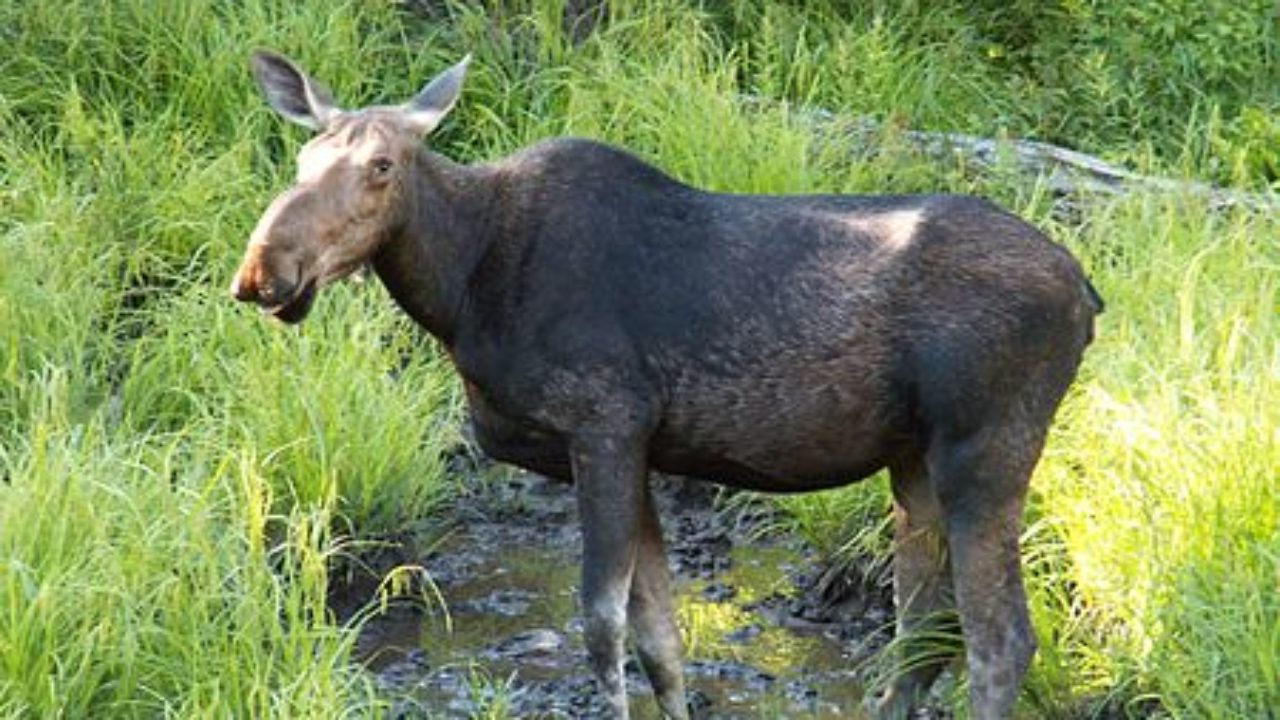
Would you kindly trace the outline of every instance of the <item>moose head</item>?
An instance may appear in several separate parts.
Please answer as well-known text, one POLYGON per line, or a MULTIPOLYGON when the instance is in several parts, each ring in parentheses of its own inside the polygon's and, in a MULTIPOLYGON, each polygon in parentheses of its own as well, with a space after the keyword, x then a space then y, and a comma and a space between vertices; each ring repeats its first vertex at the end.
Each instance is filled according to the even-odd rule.
POLYGON ((254 230, 230 291, 237 300, 256 303, 266 312, 289 324, 305 319, 320 288, 360 269, 386 240, 401 231, 413 212, 414 197, 410 180, 423 138, 434 130, 457 102, 470 56, 432 79, 415 97, 401 105, 344 110, 335 103, 330 91, 281 55, 260 50, 251 57, 254 75, 269 104, 282 116, 317 133, 298 153, 296 183, 273 200, 254 230))

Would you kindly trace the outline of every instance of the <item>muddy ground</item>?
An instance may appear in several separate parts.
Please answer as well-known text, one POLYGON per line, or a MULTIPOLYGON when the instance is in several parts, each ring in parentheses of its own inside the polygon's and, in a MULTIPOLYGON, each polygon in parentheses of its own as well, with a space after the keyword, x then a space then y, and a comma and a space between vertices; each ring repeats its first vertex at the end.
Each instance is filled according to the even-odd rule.
MULTIPOLYGON (((597 717, 602 714, 587 667, 576 597, 580 540, 572 489, 529 474, 504 472, 476 486, 482 489, 459 500, 450 512, 457 525, 420 560, 438 589, 445 607, 402 603, 366 624, 357 652, 403 718, 537 717, 558 718, 597 717)), ((813 551, 797 538, 781 532, 763 503, 719 503, 714 485, 660 477, 655 484, 678 595, 678 610, 687 640, 686 677, 695 718, 854 718, 864 716, 863 689, 875 665, 870 661, 889 639, 892 621, 891 594, 883 581, 834 582, 822 575, 813 551)), ((633 661, 627 666, 633 718, 659 718, 647 681, 633 661)), ((349 604, 367 589, 334 599, 337 605, 349 604)), ((926 710, 918 717, 942 717, 936 710, 926 710)))

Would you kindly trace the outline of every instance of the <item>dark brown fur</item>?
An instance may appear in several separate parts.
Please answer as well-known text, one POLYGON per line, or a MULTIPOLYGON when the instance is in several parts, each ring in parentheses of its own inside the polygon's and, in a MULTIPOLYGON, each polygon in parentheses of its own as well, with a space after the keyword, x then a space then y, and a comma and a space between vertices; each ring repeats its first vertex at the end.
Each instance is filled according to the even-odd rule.
MULTIPOLYGON (((1056 407, 1074 376, 1101 305, 1074 258, 1034 228, 987 202, 970 197, 742 196, 711 194, 683 185, 624 152, 585 140, 550 140, 490 165, 462 167, 419 147, 416 125, 386 108, 344 113, 296 92, 311 81, 282 59, 260 55, 260 77, 274 105, 295 120, 326 119, 299 186, 281 198, 258 228, 235 286, 237 297, 266 304, 287 321, 301 321, 318 286, 342 273, 306 265, 307 258, 327 258, 340 269, 369 260, 397 303, 447 347, 465 384, 479 444, 494 457, 576 484, 584 531, 583 602, 591 661, 615 716, 627 715, 621 662, 627 622, 662 707, 672 718, 687 716, 659 522, 646 483, 651 469, 771 491, 803 491, 849 483, 889 467, 896 505, 895 587, 901 632, 909 636, 954 602, 965 636, 974 716, 1007 716, 1034 648, 1020 572, 1017 542, 1026 488, 1056 407), (376 187, 369 179, 369 158, 390 158, 396 173, 376 187), (260 292, 264 287, 312 288, 302 300, 260 292), (270 268, 298 268, 284 278, 270 268)), ((938 672, 937 662, 901 674, 878 707, 881 715, 901 717, 938 672)), ((405 110, 421 114, 453 103, 436 82, 405 110)))

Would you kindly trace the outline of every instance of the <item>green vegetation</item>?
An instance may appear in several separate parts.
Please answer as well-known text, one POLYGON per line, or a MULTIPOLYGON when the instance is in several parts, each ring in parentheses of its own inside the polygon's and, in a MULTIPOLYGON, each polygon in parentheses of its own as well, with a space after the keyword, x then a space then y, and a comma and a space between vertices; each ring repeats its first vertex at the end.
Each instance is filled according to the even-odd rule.
MULTIPOLYGON (((555 0, 451 5, 424 20, 388 3, 155 1, 8 3, 0 11, 0 461, 0 717, 306 717, 378 714, 372 683, 349 663, 353 636, 324 610, 328 575, 356 540, 404 534, 451 493, 440 454, 456 437, 458 396, 448 367, 373 285, 330 289, 301 330, 284 330, 227 301, 225 288, 258 212, 289 179, 301 131, 283 126, 259 101, 244 59, 258 45, 290 52, 350 104, 399 98, 467 50, 477 56, 463 101, 438 143, 459 160, 488 159, 545 136, 576 132, 622 143, 691 183, 738 192, 894 192, 951 190, 987 194, 1044 226, 1082 257, 1110 305, 1080 382, 1068 399, 1037 475, 1025 545, 1041 649, 1023 702, 1027 715, 1063 717, 1161 708, 1177 717, 1264 717, 1280 704, 1280 227, 1275 213, 1209 212, 1196 197, 1140 196, 1091 203, 1070 226, 1052 218, 1042 189, 1015 176, 930 163, 897 141, 894 127, 1037 136, 1136 164, 1141 170, 1262 188, 1276 179, 1280 142, 1277 22, 1271 2, 864 2, 842 11, 817 2, 617 2, 592 35, 576 45, 555 0), (814 137, 780 102, 743 106, 741 93, 888 119, 879 153, 863 157, 814 137)), ((783 503, 797 527, 831 553, 884 554, 885 487, 876 482, 783 503)))

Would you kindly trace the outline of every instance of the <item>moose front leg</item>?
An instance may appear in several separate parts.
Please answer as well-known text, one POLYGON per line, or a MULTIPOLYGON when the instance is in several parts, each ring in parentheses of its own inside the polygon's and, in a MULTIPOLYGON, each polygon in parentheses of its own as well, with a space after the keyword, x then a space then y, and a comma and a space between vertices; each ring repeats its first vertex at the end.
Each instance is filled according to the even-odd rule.
POLYGON ((589 435, 576 437, 569 446, 583 536, 581 598, 585 624, 585 641, 592 667, 613 718, 626 719, 628 715, 624 668, 628 600, 639 548, 646 476, 645 444, 641 438, 612 435, 589 435))

